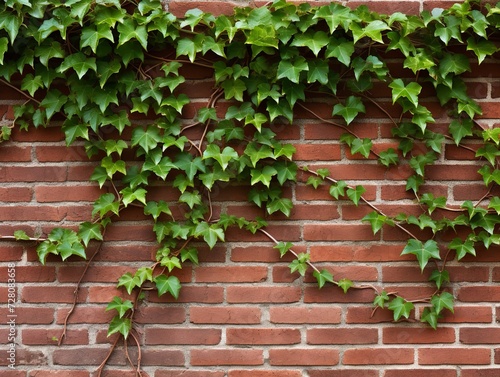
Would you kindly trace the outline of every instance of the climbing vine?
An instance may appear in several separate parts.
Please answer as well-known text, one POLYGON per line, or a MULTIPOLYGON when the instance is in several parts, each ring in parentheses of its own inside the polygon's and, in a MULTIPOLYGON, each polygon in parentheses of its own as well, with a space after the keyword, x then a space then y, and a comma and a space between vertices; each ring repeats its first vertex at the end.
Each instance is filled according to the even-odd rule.
POLYGON ((91 242, 103 242, 105 230, 126 208, 139 206, 150 219, 158 244, 155 262, 122 275, 116 284, 135 296, 133 301, 115 297, 106 308, 116 314, 110 324, 108 334, 118 333, 139 343, 133 331, 134 313, 144 298, 143 291, 152 289, 177 298, 182 286, 172 271, 182 268, 184 262, 199 263, 195 240, 211 247, 224 240, 229 226, 267 235, 281 255, 293 254, 290 270, 304 275, 311 268, 320 288, 330 282, 342 289, 374 289, 374 307, 391 309, 395 321, 409 317, 415 302, 370 285, 360 285, 348 279, 336 280, 327 269, 321 270, 311 262, 308 253, 296 253, 291 242, 277 240, 266 228, 265 216, 280 212, 289 217, 294 202, 284 194, 283 187, 295 183, 301 171, 312 190, 326 184, 332 198, 365 204, 373 210, 363 218, 377 234, 385 225, 399 228, 409 236, 402 253, 414 255, 422 271, 431 261, 436 266, 429 278, 436 292, 422 301, 427 305, 420 318, 435 329, 443 310, 453 311, 454 297, 444 289, 450 280, 446 265, 451 258, 461 259, 468 254, 475 255, 477 245, 500 245, 500 236, 494 232, 500 220, 500 198, 492 194, 492 188, 500 182, 499 163, 500 128, 479 128, 475 118, 482 108, 469 96, 463 74, 471 71, 470 61, 482 62, 496 53, 500 24, 500 7, 469 1, 418 15, 373 13, 365 5, 353 10, 336 3, 316 7, 279 0, 260 8, 235 8, 233 16, 214 16, 193 8, 180 20, 164 10, 157 0, 6 0, 0 7, 0 82, 21 92, 26 101, 15 107, 15 122, 1 127, 0 139, 7 142, 14 126, 23 130, 60 124, 68 146, 83 140, 88 157, 99 160, 90 179, 106 191, 93 204, 92 218, 80 224, 78 230, 59 228, 39 237, 16 231, 15 239, 38 241, 37 253, 42 264, 51 253, 65 259, 75 255, 86 259, 86 249, 91 242), (366 188, 336 178, 326 169, 315 169, 294 163, 295 146, 278 141, 270 126, 274 122, 292 122, 297 108, 344 132, 341 138, 353 154, 375 159, 389 170, 408 164, 412 172, 405 185, 423 209, 419 216, 404 214, 389 217, 363 196, 366 188), (483 166, 479 169, 488 193, 478 201, 466 200, 458 207, 448 205, 446 197, 436 197, 423 189, 426 167, 438 160, 448 142, 467 149, 462 142, 471 138, 481 143, 473 151, 483 166), (377 107, 389 117, 397 147, 375 152, 371 139, 358 137, 350 125, 365 114, 367 102, 377 107), (214 189, 224 190, 234 185, 248 187, 248 200, 262 209, 262 218, 246 218, 214 213, 211 194, 214 189), (207 69, 213 73, 214 89, 201 107, 183 93, 184 69, 191 67, 207 69), (419 99, 424 85, 430 85, 450 118, 447 133, 429 126, 436 122, 430 109, 419 99), (308 106, 309 97, 321 95, 331 109, 331 118, 323 119, 308 106), (161 184, 176 194, 176 201, 152 200, 147 193, 151 185, 161 184), (371 94, 374 84, 385 86, 391 92, 392 104, 381 103, 371 94), (399 77, 389 68, 388 57, 395 58, 411 77, 399 77), (411 225, 432 232, 430 239, 421 239, 410 231, 411 225), (440 233, 466 228, 449 243, 441 240, 440 233), (188 123, 182 113, 188 108, 196 112, 188 123), (399 116, 393 117, 389 108, 397 109, 399 116), (436 209, 450 213, 436 217, 436 209), (223 98, 228 107, 216 106, 223 98))

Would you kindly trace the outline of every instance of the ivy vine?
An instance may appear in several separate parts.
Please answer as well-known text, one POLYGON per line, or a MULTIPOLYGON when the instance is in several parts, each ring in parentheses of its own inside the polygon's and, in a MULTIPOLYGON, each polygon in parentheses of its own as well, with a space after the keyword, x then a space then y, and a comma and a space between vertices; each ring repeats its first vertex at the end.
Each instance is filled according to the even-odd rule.
POLYGON ((479 127, 475 117, 481 114, 481 107, 469 96, 463 75, 471 70, 471 59, 480 64, 496 54, 500 23, 500 7, 472 0, 415 15, 373 13, 365 5, 353 10, 336 3, 316 7, 306 3, 298 5, 279 0, 261 8, 237 7, 232 16, 216 16, 192 8, 180 19, 163 10, 158 0, 6 0, 0 7, 0 82, 22 93, 26 102, 15 107, 15 122, 1 127, 0 139, 7 142, 14 126, 23 130, 60 124, 68 146, 83 140, 88 157, 99 160, 90 180, 107 189, 94 203, 91 217, 76 229, 56 228, 46 235, 28 235, 22 231, 1 237, 38 241, 37 253, 42 264, 51 253, 66 259, 74 255, 85 258, 89 243, 104 241, 106 228, 128 207, 139 206, 150 219, 158 244, 155 262, 122 275, 117 284, 135 297, 133 301, 115 297, 106 308, 116 313, 109 326, 108 335, 118 333, 140 345, 133 331, 134 314, 148 289, 177 298, 182 286, 172 271, 182 268, 184 262, 199 263, 195 240, 211 247, 224 240, 229 226, 267 235, 281 255, 293 254, 290 270, 304 275, 311 268, 320 288, 330 282, 344 289, 374 289, 374 307, 391 309, 395 321, 409 317, 415 302, 370 285, 359 285, 348 279, 335 280, 329 270, 316 268, 306 253, 296 253, 291 242, 277 240, 266 228, 265 216, 280 212, 289 217, 293 204, 282 188, 295 183, 301 170, 312 190, 327 184, 331 197, 369 206, 373 211, 360 220, 370 223, 374 234, 386 226, 398 227, 409 236, 402 253, 414 255, 422 271, 431 261, 436 266, 429 278, 436 291, 426 299, 421 319, 435 329, 444 309, 453 311, 454 296, 444 289, 451 279, 446 268, 448 260, 476 254, 476 246, 500 245, 500 237, 495 231, 500 219, 500 198, 491 191, 500 182, 499 157, 500 128, 479 127), (389 170, 406 164, 413 170, 405 185, 424 210, 419 216, 404 214, 389 217, 363 196, 366 189, 335 178, 327 169, 315 169, 294 163, 295 146, 278 141, 270 126, 275 122, 293 122, 297 107, 344 132, 341 138, 353 154, 375 159, 389 170), (446 199, 424 191, 425 167, 437 161, 448 143, 472 150, 482 165, 479 170, 488 192, 478 201, 466 200, 458 207, 449 205, 446 199), (392 133, 399 146, 376 153, 371 139, 359 137, 349 126, 364 115, 367 102, 383 111, 393 124, 392 133), (248 200, 262 209, 262 218, 249 218, 213 212, 211 194, 215 188, 223 190, 234 185, 248 187, 248 200), (189 123, 182 112, 195 107, 183 90, 184 68, 194 66, 213 71, 214 90, 189 123), (447 108, 450 121, 447 132, 430 127, 435 120, 431 111, 420 98, 423 85, 431 85, 441 105, 447 108), (308 99, 320 94, 331 108, 331 117, 325 120, 308 106, 308 99), (161 184, 177 196, 174 201, 150 200, 148 188, 161 184), (375 84, 385 86, 392 94, 392 104, 379 103, 372 93, 375 84), (388 57, 396 58, 411 77, 398 77, 387 63, 388 57), (410 225, 432 232, 430 239, 421 239, 412 233, 410 225), (462 229, 450 243, 440 239, 441 233, 462 229), (462 142, 472 138, 481 144, 473 150, 462 142), (394 108, 401 115, 394 117, 388 107, 394 108), (446 216, 436 216, 436 209, 447 212, 446 216), (228 107, 217 107, 223 98, 228 107))

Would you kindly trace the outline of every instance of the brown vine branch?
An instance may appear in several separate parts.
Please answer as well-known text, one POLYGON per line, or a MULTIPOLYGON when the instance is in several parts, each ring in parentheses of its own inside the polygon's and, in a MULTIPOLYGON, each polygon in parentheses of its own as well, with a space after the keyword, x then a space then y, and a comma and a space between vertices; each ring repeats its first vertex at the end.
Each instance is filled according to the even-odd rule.
MULTIPOLYGON (((73 293, 73 302, 71 307, 65 317, 63 325, 63 330, 61 335, 58 341, 58 346, 62 346, 61 345, 67 333, 67 329, 68 321, 74 310, 77 304, 79 290, 84 277, 90 265, 94 258, 100 251, 104 241, 100 241, 96 251, 89 259, 86 263, 84 270, 81 275, 79 281, 78 281, 73 293)), ((105 229, 103 231, 103 236, 104 238, 105 229)))
POLYGON ((0 78, 0 82, 5 85, 8 86, 16 91, 21 94, 28 99, 33 101, 37 103, 39 105, 42 103, 33 97, 28 94, 15 86, 4 79, 0 78))

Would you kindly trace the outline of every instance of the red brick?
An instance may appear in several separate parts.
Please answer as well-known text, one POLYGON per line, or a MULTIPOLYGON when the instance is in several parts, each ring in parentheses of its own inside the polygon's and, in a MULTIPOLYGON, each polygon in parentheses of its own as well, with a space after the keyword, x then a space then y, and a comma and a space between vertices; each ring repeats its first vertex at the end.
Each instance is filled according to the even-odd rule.
POLYGON ((313 303, 340 302, 344 303, 349 302, 351 303, 356 302, 373 302, 374 294, 371 289, 352 289, 345 293, 339 287, 330 285, 319 289, 316 287, 305 287, 304 302, 309 303, 313 303))
MULTIPOLYGON (((91 265, 86 271, 83 277, 83 282, 108 282, 112 283, 117 282, 120 277, 125 273, 133 271, 130 267, 122 266, 114 266, 111 268, 108 266, 91 265)), ((85 269, 85 266, 62 266, 58 268, 58 282, 65 283, 77 282, 80 280, 85 269)))
POLYGON ((217 283, 222 282, 226 283, 230 282, 235 283, 248 283, 261 282, 267 280, 267 267, 260 267, 256 266, 248 267, 232 266, 210 267, 204 267, 202 266, 195 269, 195 280, 199 283, 217 283))
POLYGON ((490 364, 491 354, 491 350, 486 348, 447 348, 442 347, 438 348, 420 348, 418 351, 418 361, 420 365, 438 365, 442 364, 453 365, 485 365, 490 364))
POLYGON ((155 327, 145 329, 146 344, 153 345, 180 345, 184 344, 195 345, 214 345, 219 344, 221 337, 221 329, 187 328, 160 328, 155 327))
POLYGON ((414 350, 406 348, 358 348, 356 349, 347 349, 344 353, 342 361, 344 365, 379 365, 402 364, 413 364, 414 360, 414 350))
POLYGON ((98 186, 84 185, 75 186, 37 186, 35 189, 35 197, 38 202, 64 202, 68 201, 75 202, 84 202, 86 201, 93 202, 98 199, 100 195, 104 193, 98 186))
POLYGON ((465 302, 496 302, 500 300, 500 287, 480 286, 470 286, 468 287, 461 287, 458 292, 458 300, 465 302))
MULTIPOLYGON (((434 370, 430 369, 413 370, 403 369, 405 370, 399 369, 392 369, 385 371, 384 377, 400 377, 402 374, 406 377, 457 377, 457 373, 455 370, 445 369, 434 370)), ((463 377, 463 370, 462 375, 463 377)))
POLYGON ((314 369, 308 370, 308 376, 311 377, 378 377, 380 373, 376 370, 370 369, 349 369, 343 368, 337 370, 329 369, 325 370, 319 369, 314 369))
POLYGON ((196 366, 208 366, 231 365, 260 365, 264 362, 262 350, 256 349, 192 349, 190 352, 191 365, 196 366))
POLYGON ((374 306, 365 306, 363 307, 350 305, 347 310, 346 323, 351 324, 379 323, 388 322, 393 322, 393 316, 392 311, 379 308, 375 310, 374 306))
MULTIPOLYGON (((57 345, 61 336, 62 336, 63 329, 24 329, 22 332, 22 341, 24 345, 57 345)), ((86 329, 69 329, 66 333, 64 340, 64 345, 83 345, 89 343, 88 332, 86 329)))
POLYGON ((332 349, 302 349, 290 348, 288 349, 271 349, 269 352, 269 361, 271 365, 276 366, 321 366, 337 365, 339 362, 339 354, 338 350, 332 349))
POLYGON ((16 206, 0 206, 0 221, 62 221, 66 216, 68 211, 67 207, 59 206, 36 206, 32 205, 24 206, 18 205, 16 206))
POLYGON ((149 305, 147 306, 139 306, 135 313, 134 320, 136 323, 145 324, 177 324, 185 322, 186 316, 185 309, 182 307, 177 307, 170 305, 168 307, 160 306, 155 306, 149 305))
POLYGON ((369 246, 353 244, 349 246, 337 245, 325 246, 321 245, 315 246, 311 246, 311 262, 345 262, 349 261, 368 262, 404 261, 414 260, 412 256, 401 256, 401 253, 405 246, 404 244, 398 245, 388 245, 378 244, 369 246))
POLYGON ((2 152, 0 155, 0 162, 8 162, 10 163, 15 162, 31 162, 31 146, 9 145, 2 145, 2 152))
POLYGON ((460 333, 459 338, 461 343, 466 344, 500 344, 500 329, 498 328, 485 327, 481 328, 477 327, 470 327, 468 328, 460 328, 460 333))
MULTIPOLYGON (((384 277, 383 280, 387 282, 423 282, 427 281, 431 271, 435 269, 434 266, 425 270, 422 274, 417 265, 408 267, 404 266, 395 267, 391 266, 382 267, 382 272, 384 277)), ((447 266, 447 271, 449 272, 451 281, 470 282, 485 282, 489 280, 489 267, 477 267, 447 266)))
POLYGON ((302 372, 298 370, 239 370, 230 370, 228 376, 229 377, 302 377, 302 372))
MULTIPOLYGON (((73 303, 75 287, 73 286, 52 286, 48 287, 44 286, 27 286, 23 288, 21 296, 21 301, 27 303, 73 303)), ((78 292, 78 302, 83 302, 87 294, 87 288, 80 288, 78 292)))
POLYGON ((63 146, 45 145, 41 145, 36 147, 35 151, 38 162, 59 162, 64 161, 71 162, 69 161, 82 162, 86 162, 90 159, 87 156, 84 146, 69 146, 71 147, 63 146))
MULTIPOLYGON (((71 314, 68 319, 68 324, 105 324, 110 322, 114 315, 112 311, 105 311, 106 306, 85 306, 77 305, 71 314)), ((69 309, 59 309, 57 312, 57 323, 62 324, 67 316, 69 309)))
POLYGON ((188 10, 195 8, 197 8, 205 12, 210 13, 216 16, 221 14, 230 15, 234 13, 234 7, 238 4, 224 1, 213 1, 209 2, 201 1, 190 1, 188 2, 180 0, 173 0, 168 3, 168 10, 173 14, 178 17, 183 17, 188 10))
MULTIPOLYGON (((86 371, 82 370, 53 370, 55 369, 49 370, 42 370, 39 369, 28 372, 28 377, 69 377, 67 376, 76 377, 89 377, 90 373, 86 371)), ((24 371, 23 374, 24 377, 24 371)))
POLYGON ((209 371, 205 370, 201 371, 190 370, 182 369, 166 370, 156 369, 154 376, 157 377, 224 377, 226 372, 218 371, 209 371))
POLYGON ((307 328, 307 343, 313 345, 336 344, 344 344, 348 345, 363 344, 372 344, 378 342, 378 330, 374 328, 307 328))
POLYGON ((340 145, 332 144, 295 144, 296 152, 293 158, 297 161, 322 161, 341 160, 341 150, 340 145))
POLYGON ((5 187, 0 188, 0 202, 27 202, 31 201, 33 193, 32 189, 27 187, 15 186, 5 187))
POLYGON ((301 335, 298 329, 282 328, 228 328, 226 331, 226 344, 231 345, 269 345, 274 344, 278 345, 293 344, 298 344, 301 340, 301 335))
POLYGON ((13 246, 9 245, 7 245, 4 241, 0 246, 0 261, 5 262, 17 262, 21 260, 23 255, 23 247, 18 244, 13 246))
POLYGON ((0 180, 3 182, 60 182, 65 181, 68 177, 66 167, 56 166, 52 166, 19 166, 11 167, 13 166, 0 167, 0 180))
MULTIPOLYGON (((18 345, 16 348, 16 366, 31 366, 29 365, 38 366, 43 366, 47 365, 47 356, 40 350, 32 350, 32 348, 22 348, 18 345)), ((6 351, 5 352, 0 353, 0 366, 5 366, 10 364, 7 359, 9 357, 6 351)))
POLYGON ((227 295, 226 299, 228 303, 287 303, 298 302, 301 296, 301 291, 300 287, 269 286, 261 286, 263 287, 255 286, 250 287, 238 286, 229 286, 227 289, 227 295))
POLYGON ((261 322, 261 309, 256 307, 240 307, 228 306, 220 307, 198 306, 190 306, 189 311, 189 318, 192 323, 203 324, 257 324, 261 322))
MULTIPOLYGON (((280 254, 278 250, 270 246, 261 247, 253 245, 249 247, 235 247, 231 249, 231 258, 230 258, 232 262, 264 262, 268 263, 275 262, 279 262, 284 260, 291 261, 291 259, 286 257, 284 258, 280 258, 280 254)), ((298 252, 304 252, 306 248, 302 248, 298 247, 294 247, 293 251, 294 250, 298 252)))
MULTIPOLYGON (((347 278, 357 282, 364 281, 378 281, 378 272, 376 266, 333 266, 325 265, 320 267, 322 269, 326 269, 334 276, 336 280, 347 278)), ((314 278, 312 271, 311 271, 306 274, 305 279, 306 282, 317 282, 316 278, 314 278)))
POLYGON ((304 224, 304 239, 307 241, 373 241, 380 240, 380 235, 374 235, 370 225, 358 224, 354 225, 340 224, 304 224))
POLYGON ((455 343, 455 330, 450 327, 439 327, 435 330, 427 327, 423 327, 411 328, 402 326, 400 327, 387 327, 383 329, 382 338, 384 344, 419 344, 442 343, 455 343))
POLYGON ((282 307, 274 305, 269 309, 270 315, 270 320, 272 323, 283 324, 336 324, 340 323, 341 315, 341 308, 332 306, 284 306, 282 307))
MULTIPOLYGON (((55 281, 56 274, 55 273, 55 267, 49 266, 16 266, 15 271, 15 277, 16 283, 27 282, 50 282, 55 281)), ((8 280, 7 269, 0 269, 0 281, 4 282, 8 280)))
POLYGON ((185 366, 185 359, 184 354, 181 350, 173 349, 152 349, 148 347, 142 350, 142 365, 146 366, 150 365, 157 366, 167 366, 171 367, 176 366, 185 366))
MULTIPOLYGON (((33 307, 22 304, 22 310, 16 310, 16 324, 51 324, 54 320, 54 309, 52 308, 33 306, 33 307)), ((0 308, 0 316, 5 318, 9 314, 8 310, 5 306, 4 308, 0 308)))
POLYGON ((191 303, 219 303, 223 302, 223 297, 224 292, 222 287, 208 286, 182 286, 179 296, 177 300, 167 294, 162 295, 164 296, 158 297, 155 292, 148 296, 148 300, 155 302, 175 302, 182 303, 186 302, 191 303))
POLYGON ((460 377, 496 377, 500 375, 500 368, 489 368, 487 369, 463 369, 462 368, 460 377))

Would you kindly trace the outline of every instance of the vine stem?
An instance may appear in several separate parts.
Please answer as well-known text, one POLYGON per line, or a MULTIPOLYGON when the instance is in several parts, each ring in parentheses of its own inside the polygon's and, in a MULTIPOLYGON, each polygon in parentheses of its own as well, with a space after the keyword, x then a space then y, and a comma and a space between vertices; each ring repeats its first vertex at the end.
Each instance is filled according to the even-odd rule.
POLYGON ((35 102, 39 105, 42 103, 33 97, 29 95, 9 82, 4 79, 0 78, 0 82, 3 84, 8 86, 24 96, 25 97, 35 102))
MULTIPOLYGON (((265 235, 275 243, 276 245, 279 244, 279 241, 267 231, 261 228, 257 230, 259 231, 265 235)), ((315 271, 319 273, 320 273, 320 270, 313 264, 309 261, 306 261, 307 265, 309 266, 315 271)), ((293 250, 291 249, 287 250, 292 253, 296 258, 298 258, 298 254, 293 250)))
MULTIPOLYGON (((375 206, 362 196, 361 195, 360 200, 382 216, 387 217, 389 217, 388 216, 384 214, 384 212, 375 206)), ((416 240, 418 240, 418 238, 412 233, 400 224, 396 222, 394 223, 396 227, 403 231, 412 238, 416 240)), ((338 181, 330 177, 325 177, 324 179, 336 184, 338 183, 338 181)), ((320 177, 320 176, 317 172, 312 170, 306 169, 305 171, 317 176, 320 177)), ((347 187, 352 189, 351 185, 347 187)))
MULTIPOLYGON (((333 121, 325 119, 320 116, 312 110, 308 108, 304 105, 299 102, 297 102, 297 106, 298 105, 302 108, 307 111, 319 120, 325 123, 333 125, 340 128, 344 130, 351 135, 357 138, 359 138, 354 132, 347 127, 343 125, 333 121)), ((370 154, 371 153, 379 159, 380 155, 372 150, 370 150, 370 154)))
MULTIPOLYGON (((63 325, 63 331, 60 337, 58 342, 58 346, 62 346, 61 345, 66 335, 67 331, 67 327, 68 321, 74 310, 77 304, 78 298, 78 292, 84 277, 90 265, 94 258, 100 251, 103 245, 103 241, 101 241, 97 249, 93 255, 89 258, 85 265, 85 267, 75 288, 73 294, 73 301, 72 305, 70 309, 66 315, 63 325)), ((105 230, 104 228, 102 236, 104 237, 105 230)))
POLYGON ((112 345, 106 356, 99 366, 97 370, 97 377, 101 377, 103 370, 117 345, 120 338, 121 337, 117 336, 116 339, 112 345))

